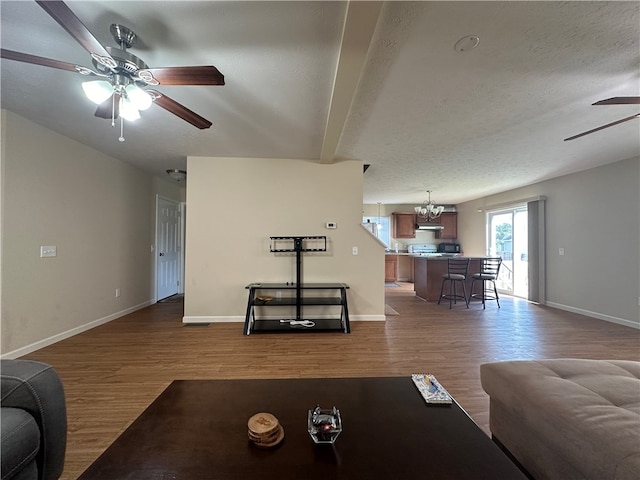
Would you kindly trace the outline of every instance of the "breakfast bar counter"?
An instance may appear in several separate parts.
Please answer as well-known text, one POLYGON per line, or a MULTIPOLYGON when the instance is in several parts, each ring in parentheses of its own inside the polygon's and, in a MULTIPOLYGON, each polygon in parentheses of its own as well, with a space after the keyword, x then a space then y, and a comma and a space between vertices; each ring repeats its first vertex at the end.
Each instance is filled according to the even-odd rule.
MULTIPOLYGON (((414 264, 413 274, 414 280, 414 289, 416 296, 429 302, 437 302, 439 298, 442 284, 442 275, 446 274, 448 270, 448 256, 415 256, 413 260, 414 264)), ((465 283, 468 296, 471 288, 471 276, 480 271, 480 264, 483 257, 456 257, 459 258, 470 258, 467 279, 465 283)))

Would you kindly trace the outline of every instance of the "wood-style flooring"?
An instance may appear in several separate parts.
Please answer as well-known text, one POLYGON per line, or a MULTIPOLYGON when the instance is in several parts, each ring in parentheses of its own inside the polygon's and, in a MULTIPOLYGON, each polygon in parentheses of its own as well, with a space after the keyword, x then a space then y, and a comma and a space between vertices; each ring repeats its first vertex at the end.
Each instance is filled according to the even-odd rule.
POLYGON ((564 358, 628 359, 640 361, 640 330, 532 304, 519 299, 501 298, 501 308, 491 301, 484 312, 480 303, 472 303, 469 310, 461 303, 450 310, 447 305, 426 303, 413 296, 412 284, 386 288, 386 303, 400 314, 387 316, 387 322, 351 322, 352 334, 334 333, 256 334, 244 337, 241 323, 226 323, 207 326, 184 326, 181 321, 183 305, 179 303, 159 303, 22 357, 51 363, 61 375, 66 391, 69 429, 64 480, 76 479, 155 398, 175 379, 287 378, 397 376, 408 376, 412 373, 433 373, 488 435, 489 403, 480 385, 479 365, 485 362, 518 359, 564 358))

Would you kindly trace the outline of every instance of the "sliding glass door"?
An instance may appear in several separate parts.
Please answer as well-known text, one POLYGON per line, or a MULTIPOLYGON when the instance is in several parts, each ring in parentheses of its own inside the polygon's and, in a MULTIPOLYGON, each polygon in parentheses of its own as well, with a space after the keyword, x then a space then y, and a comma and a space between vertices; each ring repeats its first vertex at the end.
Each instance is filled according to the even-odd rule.
POLYGON ((499 210, 487 212, 487 256, 499 256, 503 259, 497 283, 498 291, 523 298, 528 298, 528 230, 527 205, 523 204, 499 210))

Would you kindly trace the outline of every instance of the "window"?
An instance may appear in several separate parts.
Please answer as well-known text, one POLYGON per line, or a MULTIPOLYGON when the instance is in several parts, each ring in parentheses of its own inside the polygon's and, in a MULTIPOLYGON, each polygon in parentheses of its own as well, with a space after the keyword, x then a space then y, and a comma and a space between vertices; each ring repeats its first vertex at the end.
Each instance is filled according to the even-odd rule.
POLYGON ((390 216, 383 217, 373 216, 364 216, 362 222, 365 224, 369 224, 373 225, 372 230, 372 234, 376 236, 388 249, 390 246, 390 216))

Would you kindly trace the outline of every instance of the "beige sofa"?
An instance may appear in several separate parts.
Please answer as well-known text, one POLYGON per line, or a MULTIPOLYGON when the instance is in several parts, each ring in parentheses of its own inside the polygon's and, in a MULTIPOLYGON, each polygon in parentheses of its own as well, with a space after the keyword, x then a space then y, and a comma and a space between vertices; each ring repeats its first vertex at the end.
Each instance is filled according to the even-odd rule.
POLYGON ((483 364, 480 368, 482 387, 490 395, 490 428, 493 438, 510 453, 535 480, 553 479, 640 480, 640 362, 614 360, 554 359, 535 361, 509 361, 483 364))

